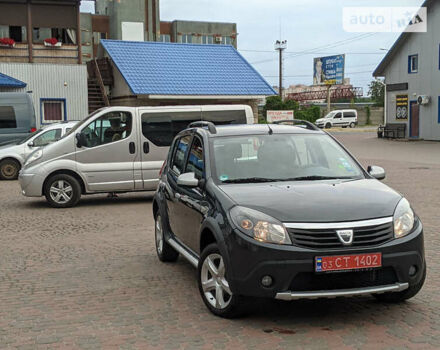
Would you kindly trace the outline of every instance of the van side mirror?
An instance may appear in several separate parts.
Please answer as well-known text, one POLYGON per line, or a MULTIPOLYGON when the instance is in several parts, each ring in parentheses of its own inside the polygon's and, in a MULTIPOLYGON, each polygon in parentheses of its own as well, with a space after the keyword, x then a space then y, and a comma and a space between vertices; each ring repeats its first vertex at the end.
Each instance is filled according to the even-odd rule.
POLYGON ((27 144, 28 146, 29 147, 34 147, 35 146, 33 141, 31 141, 27 144))
POLYGON ((80 148, 87 145, 86 135, 82 133, 78 133, 75 135, 77 142, 77 147, 80 148))
POLYGON ((381 167, 377 166, 368 166, 367 171, 371 176, 379 180, 381 180, 385 179, 386 175, 386 174, 385 170, 381 167))
POLYGON ((179 175, 178 180, 177 178, 177 183, 179 186, 194 187, 198 187, 199 183, 199 180, 196 178, 194 173, 190 172, 191 173, 186 173, 179 175))

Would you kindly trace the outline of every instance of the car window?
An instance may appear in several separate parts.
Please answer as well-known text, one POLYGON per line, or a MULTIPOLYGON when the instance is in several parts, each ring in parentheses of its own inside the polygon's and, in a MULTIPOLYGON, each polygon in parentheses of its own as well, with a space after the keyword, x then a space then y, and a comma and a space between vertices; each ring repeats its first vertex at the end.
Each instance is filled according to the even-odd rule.
POLYGON ((72 131, 72 128, 66 128, 65 133, 66 134, 70 132, 71 129, 72 131))
POLYGON ((185 163, 185 159, 188 151, 190 142, 191 142, 191 136, 189 135, 181 138, 176 144, 172 161, 171 168, 176 174, 180 175, 183 171, 185 163))
POLYGON ((342 113, 338 112, 340 113, 338 113, 332 118, 335 119, 341 119, 342 117, 342 113))
POLYGON ((211 141, 214 156, 213 167, 215 171, 214 177, 221 182, 252 178, 284 180, 305 177, 359 178, 363 176, 363 172, 346 151, 342 148, 330 137, 326 135, 294 134, 286 135, 262 135, 226 137, 216 138, 211 141))
POLYGON ((354 112, 344 112, 344 118, 355 118, 356 116, 354 112))
POLYGON ((188 162, 186 168, 186 172, 193 172, 196 178, 200 180, 204 177, 204 157, 203 146, 201 140, 197 137, 195 137, 189 154, 188 162))
POLYGON ((37 147, 48 145, 50 143, 55 142, 61 138, 62 129, 60 128, 56 128, 58 129, 53 129, 45 132, 35 138, 33 142, 34 146, 37 147))
POLYGON ((128 112, 110 112, 93 121, 80 132, 85 135, 86 142, 85 147, 93 147, 122 140, 130 136, 132 129, 132 115, 128 112))

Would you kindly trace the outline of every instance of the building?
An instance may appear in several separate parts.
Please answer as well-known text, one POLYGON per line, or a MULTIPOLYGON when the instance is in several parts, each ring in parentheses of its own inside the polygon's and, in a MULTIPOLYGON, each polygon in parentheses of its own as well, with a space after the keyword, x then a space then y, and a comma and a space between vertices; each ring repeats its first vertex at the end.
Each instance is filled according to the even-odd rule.
POLYGON ((277 94, 264 79, 232 46, 220 45, 208 45, 150 42, 139 42, 102 40, 101 43, 112 68, 114 83, 109 88, 109 102, 114 105, 145 106, 174 105, 215 104, 249 104, 253 109, 256 121, 258 116, 258 103, 261 98, 277 94))
POLYGON ((417 33, 403 32, 372 75, 376 77, 384 77, 386 85, 386 123, 403 123, 407 125, 406 130, 407 137, 429 140, 440 140, 440 49, 440 1, 428 0, 422 6, 428 7, 428 28, 426 33, 417 33), (427 96, 423 104, 418 104, 417 99, 422 95, 427 96))
POLYGON ((79 0, 0 0, 0 73, 8 76, 23 83, 19 86, 4 85, 0 87, 0 91, 21 91, 31 93, 39 126, 53 121, 53 116, 56 116, 55 120, 64 120, 83 119, 87 114, 87 71, 86 66, 82 64, 82 45, 78 45, 81 41, 79 0), (46 120, 45 111, 50 109, 51 121, 46 120))

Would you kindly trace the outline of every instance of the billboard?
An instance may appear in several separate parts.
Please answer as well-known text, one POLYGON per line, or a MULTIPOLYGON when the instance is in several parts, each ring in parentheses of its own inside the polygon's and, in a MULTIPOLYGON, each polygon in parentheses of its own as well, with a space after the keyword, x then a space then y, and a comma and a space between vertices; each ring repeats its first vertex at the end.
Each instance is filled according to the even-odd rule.
POLYGON ((278 110, 274 111, 268 110, 267 113, 267 123, 271 123, 284 120, 293 120, 294 118, 294 111, 292 110, 278 110))
POLYGON ((344 79, 345 63, 345 55, 338 55, 334 56, 330 56, 317 58, 314 59, 314 70, 313 85, 338 85, 343 84, 344 79))

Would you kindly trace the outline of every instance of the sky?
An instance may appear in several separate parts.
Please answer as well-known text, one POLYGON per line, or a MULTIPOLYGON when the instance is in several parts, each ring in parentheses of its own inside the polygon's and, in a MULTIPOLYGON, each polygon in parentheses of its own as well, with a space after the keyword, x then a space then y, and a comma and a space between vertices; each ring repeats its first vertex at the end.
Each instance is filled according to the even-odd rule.
MULTIPOLYGON (((271 85, 278 85, 278 54, 274 49, 274 44, 277 39, 287 40, 287 49, 284 56, 283 87, 293 84, 313 84, 313 58, 336 54, 346 54, 345 76, 350 78, 354 87, 363 87, 365 96, 368 90, 368 84, 373 79, 372 73, 387 52, 380 49, 389 49, 398 37, 399 33, 349 33, 344 31, 342 23, 343 8, 350 6, 420 6, 424 0, 160 0, 161 20, 170 21, 177 19, 182 20, 193 20, 227 22, 237 23, 238 37, 238 50, 260 73, 271 85)), ((81 11, 93 11, 93 4, 83 0, 81 11)))

